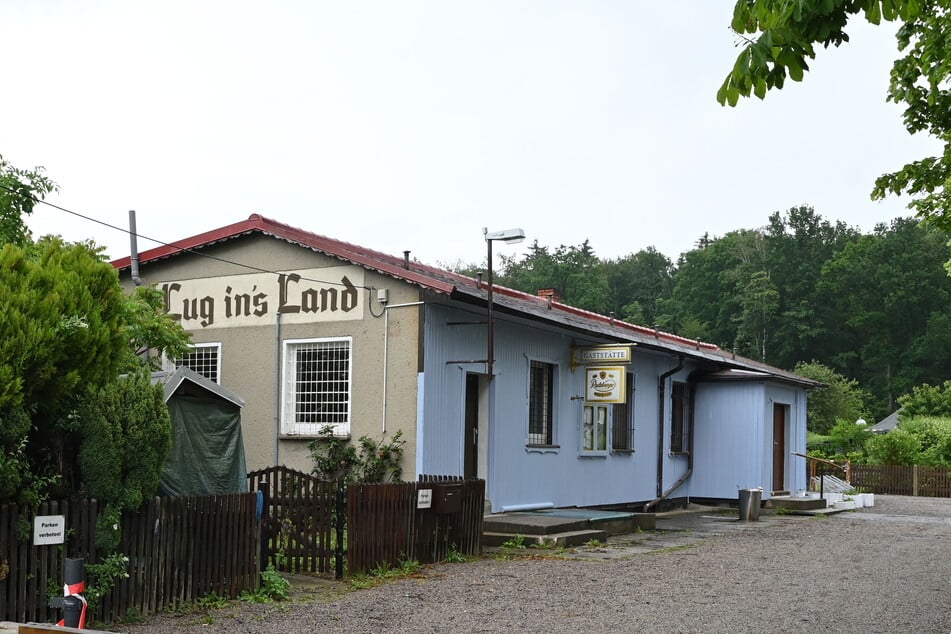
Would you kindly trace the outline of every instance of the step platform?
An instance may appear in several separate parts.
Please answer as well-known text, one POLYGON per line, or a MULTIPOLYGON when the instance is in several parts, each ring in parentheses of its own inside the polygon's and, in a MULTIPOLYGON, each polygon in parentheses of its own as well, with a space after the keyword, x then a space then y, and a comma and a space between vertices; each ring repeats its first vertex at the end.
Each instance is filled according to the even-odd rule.
POLYGON ((538 545, 549 547, 566 547, 582 545, 594 540, 603 541, 610 535, 632 533, 641 530, 654 530, 656 523, 654 513, 635 513, 575 508, 563 508, 485 515, 483 522, 483 546, 496 547, 519 538, 525 546, 538 545))

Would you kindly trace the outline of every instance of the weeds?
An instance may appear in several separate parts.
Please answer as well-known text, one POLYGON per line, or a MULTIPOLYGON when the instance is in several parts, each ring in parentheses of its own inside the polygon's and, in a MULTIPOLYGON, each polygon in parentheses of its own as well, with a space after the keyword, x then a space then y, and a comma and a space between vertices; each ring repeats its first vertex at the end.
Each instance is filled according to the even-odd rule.
POLYGON ((448 563, 465 563, 469 561, 469 558, 461 553, 460 553, 455 544, 450 544, 446 555, 444 560, 448 563))
POLYGON ((368 589, 387 582, 414 575, 420 571, 421 566, 417 560, 401 560, 397 567, 393 567, 389 564, 385 562, 381 563, 367 573, 353 577, 350 581, 350 585, 356 589, 368 589))
POLYGON ((520 534, 516 534, 511 538, 507 540, 501 544, 501 548, 506 549, 521 549, 525 548, 524 536, 520 534))
POLYGON ((239 600, 256 603, 265 603, 275 601, 284 601, 288 599, 291 585, 289 581, 281 576, 275 568, 273 564, 269 564, 268 568, 261 573, 261 584, 259 588, 253 591, 244 591, 238 596, 239 600))

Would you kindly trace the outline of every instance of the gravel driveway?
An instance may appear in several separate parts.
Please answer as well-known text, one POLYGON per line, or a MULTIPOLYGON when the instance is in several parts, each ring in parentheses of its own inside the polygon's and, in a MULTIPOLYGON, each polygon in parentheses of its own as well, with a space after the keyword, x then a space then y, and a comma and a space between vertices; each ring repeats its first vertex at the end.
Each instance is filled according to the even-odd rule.
POLYGON ((159 615, 140 625, 126 627, 133 634, 164 634, 183 631, 268 633, 329 631, 348 632, 739 632, 951 632, 951 500, 876 495, 876 507, 816 519, 764 512, 759 523, 737 523, 711 510, 669 516, 658 523, 672 530, 614 537, 603 547, 587 547, 563 553, 532 551, 534 558, 505 559, 489 556, 466 564, 442 564, 425 568, 422 575, 355 592, 336 582, 299 583, 293 603, 255 605, 240 602, 207 614, 159 615))

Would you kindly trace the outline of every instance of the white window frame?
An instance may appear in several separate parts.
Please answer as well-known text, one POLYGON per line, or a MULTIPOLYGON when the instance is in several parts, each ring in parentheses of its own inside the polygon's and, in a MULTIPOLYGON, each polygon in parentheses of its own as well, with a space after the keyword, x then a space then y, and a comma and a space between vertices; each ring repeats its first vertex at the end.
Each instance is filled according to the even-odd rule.
POLYGON ((611 432, 613 408, 610 404, 585 402, 582 408, 581 447, 581 456, 602 456, 607 455, 611 444, 611 432))
POLYGON ((221 385, 221 360, 222 344, 219 342, 206 342, 200 343, 187 344, 192 353, 202 349, 215 349, 215 378, 212 378, 190 366, 186 365, 183 359, 173 359, 168 365, 172 371, 180 367, 184 366, 195 371, 216 383, 221 385))
POLYGON ((353 348, 352 337, 339 337, 298 339, 288 339, 283 341, 282 368, 281 420, 281 436, 292 436, 315 437, 319 435, 322 428, 328 424, 333 426, 333 436, 349 436, 353 405, 352 400, 353 374, 353 348), (298 387, 297 374, 297 351, 308 346, 318 349, 324 345, 334 347, 344 343, 347 351, 346 368, 346 389, 338 391, 338 395, 345 394, 345 411, 336 413, 335 417, 343 416, 343 420, 331 421, 297 422, 298 387))

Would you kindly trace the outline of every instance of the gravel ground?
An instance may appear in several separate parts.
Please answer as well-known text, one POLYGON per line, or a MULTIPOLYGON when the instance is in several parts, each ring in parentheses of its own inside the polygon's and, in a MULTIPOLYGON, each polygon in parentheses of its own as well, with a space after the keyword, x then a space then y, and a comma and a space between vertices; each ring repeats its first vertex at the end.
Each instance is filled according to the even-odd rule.
POLYGON ((758 523, 737 523, 710 509, 668 516, 657 524, 670 530, 619 536, 600 548, 587 547, 561 553, 532 550, 533 558, 504 559, 490 555, 470 563, 429 566, 418 576, 355 592, 335 582, 296 579, 295 600, 289 603, 257 605, 239 602, 211 612, 159 615, 142 624, 126 627, 131 634, 164 634, 181 631, 270 633, 326 631, 359 632, 662 632, 795 632, 823 630, 837 632, 951 632, 951 500, 876 495, 876 507, 816 519, 765 512, 758 523))

